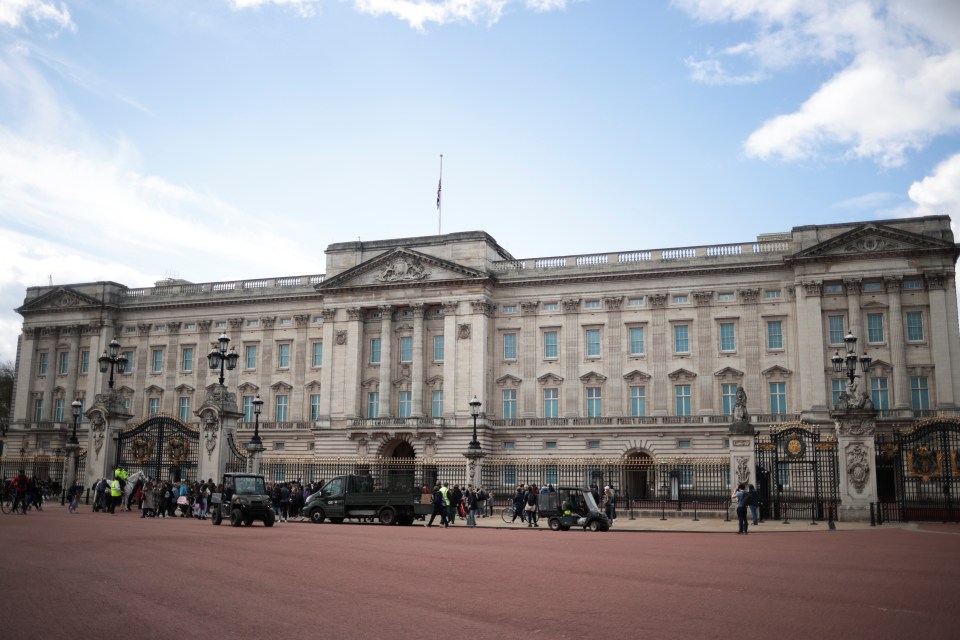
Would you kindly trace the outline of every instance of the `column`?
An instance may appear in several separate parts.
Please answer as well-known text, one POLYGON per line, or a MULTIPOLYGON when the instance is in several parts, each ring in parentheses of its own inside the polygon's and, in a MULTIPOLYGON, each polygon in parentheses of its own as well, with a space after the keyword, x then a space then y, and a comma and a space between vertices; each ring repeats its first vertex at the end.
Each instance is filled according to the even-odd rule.
POLYGON ((672 386, 667 377, 667 365, 672 352, 672 344, 670 338, 667 334, 667 326, 665 312, 667 294, 648 294, 647 299, 652 309, 651 332, 651 338, 648 349, 650 361, 652 383, 653 387, 652 400, 653 409, 650 415, 657 416, 665 416, 671 414, 669 399, 672 386))
POLYGON ((68 408, 72 402, 76 399, 78 394, 77 383, 79 371, 79 346, 82 327, 78 325, 72 325, 63 329, 63 335, 69 336, 70 342, 68 356, 68 370, 65 387, 65 405, 64 418, 70 415, 72 420, 72 413, 68 413, 68 408))
POLYGON ((420 418, 424 416, 423 396, 425 351, 424 344, 424 320, 425 306, 421 303, 414 303, 412 307, 414 320, 413 341, 413 360, 411 370, 411 417, 420 418))
MULTIPOLYGON (((714 374, 717 367, 716 363, 718 347, 713 341, 713 320, 711 316, 711 303, 714 291, 693 291, 692 295, 697 305, 696 327, 698 368, 697 372, 699 415, 710 415, 715 414, 714 401, 715 392, 714 385, 715 381, 714 374)), ((735 337, 741 341, 740 346, 744 345, 747 341, 742 338, 748 334, 740 327, 741 335, 735 337)))
MULTIPOLYGON (((291 381, 293 388, 291 394, 291 411, 296 408, 299 413, 299 420, 309 420, 309 405, 305 401, 305 395, 304 386, 307 382, 306 375, 308 364, 312 365, 312 347, 307 336, 310 314, 300 314, 292 316, 296 326, 295 342, 291 351, 293 359, 293 377, 291 381)), ((292 419, 297 420, 296 416, 291 415, 292 419)))
POLYGON ((459 302, 446 302, 442 304, 444 312, 444 340, 445 348, 443 368, 444 418, 455 418, 457 407, 459 403, 458 388, 458 345, 459 341, 457 312, 459 307, 459 302))
MULTIPOLYGON (((487 407, 491 399, 487 395, 487 385, 491 363, 490 353, 488 347, 488 338, 490 331, 490 319, 496 306, 484 298, 472 302, 472 327, 470 333, 469 389, 468 393, 473 394, 487 407)), ((469 415, 469 406, 458 406, 457 410, 469 415)), ((457 405, 467 405, 463 401, 457 405)))
POLYGON ((342 370, 342 374, 344 385, 344 417, 351 418, 356 418, 362 415, 360 404, 362 365, 362 346, 363 336, 362 309, 358 307, 349 307, 347 311, 348 322, 345 334, 339 332, 334 341, 344 349, 344 366, 342 370))
POLYGON ((580 339, 581 328, 578 321, 578 314, 580 306, 580 299, 567 299, 562 302, 564 314, 564 342, 563 360, 564 380, 562 385, 563 403, 563 409, 561 416, 567 418, 576 418, 581 414, 579 402, 580 392, 579 366, 582 356, 578 347, 580 339))
POLYGON ((877 501, 875 435, 876 425, 875 420, 876 412, 863 410, 832 411, 837 431, 837 441, 840 470, 840 519, 846 521, 864 521, 869 519, 870 503, 877 501))
POLYGON ((861 314, 861 299, 862 283, 861 279, 844 279, 843 284, 847 295, 848 309, 848 331, 852 332, 854 336, 858 338, 860 345, 866 345, 866 333, 864 332, 861 314))
POLYGON ((521 366, 521 374, 523 381, 521 385, 522 396, 519 400, 518 418, 535 418, 537 414, 537 386, 536 377, 537 365, 540 360, 540 346, 537 323, 537 314, 539 302, 521 302, 522 324, 521 346, 523 344, 521 366))
MULTIPOLYGON (((165 410, 171 414, 180 417, 179 410, 179 398, 176 390, 180 364, 180 329, 182 325, 180 321, 171 321, 166 323, 168 336, 166 351, 166 364, 164 368, 164 384, 165 396, 171 396, 165 399, 165 410)), ((200 359, 201 354, 197 353, 195 348, 193 368, 203 365, 210 367, 205 357, 206 353, 202 354, 204 360, 200 359)), ((191 415, 196 407, 192 406, 195 398, 191 398, 191 415)), ((186 420, 188 423, 191 419, 189 415, 186 420)))
POLYGON ((760 376, 761 364, 761 342, 763 338, 758 326, 759 304, 760 289, 741 289, 739 293, 743 304, 742 335, 752 337, 742 341, 743 349, 744 376, 742 382, 748 398, 754 398, 754 405, 747 409, 752 413, 765 413, 763 400, 767 395, 762 387, 760 376))
POLYGON ((900 296, 902 277, 897 276, 893 277, 885 277, 884 281, 888 299, 890 322, 890 349, 891 363, 893 370, 893 393, 894 399, 893 406, 894 410, 909 411, 911 406, 910 401, 910 390, 906 366, 906 355, 904 335, 903 315, 900 296))
MULTIPOLYGON (((956 399, 954 395, 954 377, 957 372, 953 371, 951 356, 950 336, 957 327, 957 323, 943 322, 950 318, 946 293, 947 277, 941 273, 924 274, 928 290, 930 320, 928 330, 935 369, 936 405, 938 409, 955 407, 956 399)), ((955 302, 952 309, 956 312, 955 302)))
POLYGON ((802 282, 804 295, 796 299, 796 315, 797 329, 796 344, 790 346, 798 351, 800 367, 800 386, 801 408, 803 412, 827 412, 823 323, 821 303, 822 281, 802 282))
POLYGON ((145 390, 147 386, 146 382, 148 370, 151 366, 151 359, 149 335, 153 323, 137 323, 137 344, 133 386, 135 391, 133 395, 134 399, 131 403, 130 411, 135 415, 145 416, 147 411, 145 390))
POLYGON ((14 404, 10 416, 10 422, 20 421, 29 422, 33 421, 33 394, 36 377, 35 365, 37 328, 24 326, 20 338, 20 360, 18 364, 18 383, 15 388, 14 404), (14 409, 18 414, 13 413, 14 409))
POLYGON ((320 313, 323 320, 322 329, 322 337, 325 351, 324 356, 325 362, 321 372, 321 400, 320 419, 329 423, 334 411, 336 390, 334 386, 334 371, 339 365, 338 353, 335 349, 334 322, 336 309, 323 309, 320 313))
POLYGON ((603 298, 608 320, 606 327, 607 337, 607 349, 604 357, 607 362, 607 379, 605 393, 605 406, 604 415, 611 417, 623 417, 624 364, 623 325, 621 317, 622 296, 603 298))
POLYGON ((42 414, 41 418, 47 420, 52 421, 54 417, 53 408, 53 391, 55 387, 57 368, 57 353, 58 331, 57 327, 45 327, 41 329, 41 336, 47 338, 49 347, 48 351, 47 372, 44 381, 42 414))
POLYGON ((394 307, 390 305, 380 305, 379 309, 381 313, 381 359, 380 364, 379 387, 380 417, 391 417, 392 375, 393 361, 392 350, 393 325, 392 321, 394 307))
POLYGON ((757 485, 756 470, 755 436, 749 424, 750 433, 737 433, 731 432, 729 436, 730 440, 730 479, 733 491, 740 483, 757 485))

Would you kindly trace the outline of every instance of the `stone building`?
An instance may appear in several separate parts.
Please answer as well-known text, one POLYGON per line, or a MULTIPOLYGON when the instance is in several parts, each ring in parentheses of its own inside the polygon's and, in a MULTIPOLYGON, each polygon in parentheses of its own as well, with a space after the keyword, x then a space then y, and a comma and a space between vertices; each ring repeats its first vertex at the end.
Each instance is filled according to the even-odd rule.
POLYGON ((738 388, 745 392, 750 420, 757 428, 798 420, 826 424, 847 383, 830 362, 850 332, 873 360, 860 383, 871 399, 880 426, 940 413, 955 414, 960 392, 960 343, 955 266, 959 252, 946 216, 797 227, 745 243, 517 259, 484 231, 329 245, 324 274, 199 284, 170 279, 139 290, 110 281, 29 288, 18 312, 23 316, 12 421, 3 437, 6 451, 51 454, 64 447, 72 425, 70 405, 76 398, 85 404, 79 432, 87 438, 89 409, 108 384, 96 361, 114 338, 130 362, 114 379, 128 421, 163 412, 199 425, 198 411, 218 382, 205 357, 222 332, 240 355, 236 370, 226 372, 226 388, 237 395, 240 442, 252 435, 254 398, 264 401, 258 421, 267 456, 458 456, 471 438, 470 399, 480 399, 479 440, 487 454, 502 456, 724 456, 730 451, 730 426, 738 388))

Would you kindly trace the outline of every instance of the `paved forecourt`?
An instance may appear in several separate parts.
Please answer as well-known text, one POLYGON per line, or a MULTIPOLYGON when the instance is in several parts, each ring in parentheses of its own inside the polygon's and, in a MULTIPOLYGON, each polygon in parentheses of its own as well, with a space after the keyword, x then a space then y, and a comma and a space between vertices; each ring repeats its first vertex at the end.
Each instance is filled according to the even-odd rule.
MULTIPOLYGON (((827 529, 825 525, 762 535, 780 524, 762 524, 752 536, 687 534, 617 533, 629 529, 620 519, 611 533, 493 528, 489 518, 476 529, 385 526, 374 524, 286 524, 233 528, 190 519, 141 519, 138 512, 93 515, 85 506, 74 516, 56 504, 39 513, 0 516, 0 544, 5 551, 0 586, 5 596, 4 636, 14 638, 172 638, 251 637, 424 638, 455 634, 471 638, 665 638, 954 637, 960 618, 956 605, 960 582, 960 527, 952 525, 827 529)), ((713 518, 716 532, 734 524, 713 518)))

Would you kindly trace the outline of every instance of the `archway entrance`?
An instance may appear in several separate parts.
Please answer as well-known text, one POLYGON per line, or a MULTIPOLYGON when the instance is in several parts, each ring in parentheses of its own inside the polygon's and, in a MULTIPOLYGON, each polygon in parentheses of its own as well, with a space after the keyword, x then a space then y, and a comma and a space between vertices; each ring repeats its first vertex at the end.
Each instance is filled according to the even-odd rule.
POLYGON ((384 467, 385 483, 394 490, 413 490, 416 485, 416 475, 417 467, 415 450, 409 442, 400 438, 396 438, 384 444, 381 450, 381 455, 384 460, 384 467))
POLYGON ((653 492, 655 488, 655 477, 654 460, 650 455, 644 452, 635 451, 626 455, 624 459, 625 473, 625 486, 622 494, 632 500, 644 500, 653 498, 653 492))

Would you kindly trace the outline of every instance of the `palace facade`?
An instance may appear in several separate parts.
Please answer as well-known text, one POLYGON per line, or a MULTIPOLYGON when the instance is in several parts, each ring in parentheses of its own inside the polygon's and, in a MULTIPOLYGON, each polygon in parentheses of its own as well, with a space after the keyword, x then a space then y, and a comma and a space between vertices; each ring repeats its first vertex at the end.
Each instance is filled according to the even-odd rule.
MULTIPOLYGON (((226 372, 226 386, 243 414, 237 439, 245 442, 253 432, 255 397, 265 403, 257 420, 268 458, 354 456, 459 456, 472 438, 471 398, 481 401, 477 438, 490 456, 726 456, 738 387, 745 391, 749 418, 757 429, 786 422, 825 423, 847 384, 830 359, 847 353, 846 335, 857 337, 856 354, 871 357, 867 372, 855 382, 870 395, 879 428, 941 413, 956 415, 960 392, 960 343, 955 266, 960 251, 945 215, 917 218, 798 227, 743 243, 525 259, 517 259, 484 231, 329 245, 324 274, 211 283, 166 280, 146 289, 101 282, 29 288, 18 312, 23 316, 11 425, 3 436, 6 453, 49 454, 64 448, 73 424, 70 403, 79 398, 86 411, 107 388, 109 374, 99 372, 98 358, 115 338, 129 363, 113 379, 131 424, 153 414, 169 414, 199 426, 199 409, 220 375, 208 367, 206 355, 224 332, 239 355, 237 369, 226 372)), ((90 423, 85 415, 78 426, 84 443, 90 423)))

